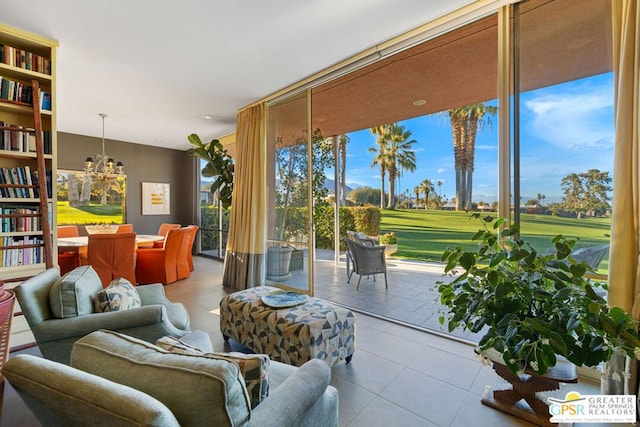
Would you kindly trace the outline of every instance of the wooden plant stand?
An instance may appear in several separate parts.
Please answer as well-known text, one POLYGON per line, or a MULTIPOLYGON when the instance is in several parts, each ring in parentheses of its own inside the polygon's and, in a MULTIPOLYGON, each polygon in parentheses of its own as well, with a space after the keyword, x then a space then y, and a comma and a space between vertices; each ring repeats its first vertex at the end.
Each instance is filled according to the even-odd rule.
POLYGON ((560 382, 567 383, 577 383, 576 367, 572 363, 560 361, 543 376, 527 371, 521 375, 514 375, 504 364, 493 361, 493 370, 509 383, 502 386, 488 387, 484 391, 481 402, 486 405, 515 416, 540 426, 552 426, 547 403, 535 396, 537 392, 558 390, 560 382))

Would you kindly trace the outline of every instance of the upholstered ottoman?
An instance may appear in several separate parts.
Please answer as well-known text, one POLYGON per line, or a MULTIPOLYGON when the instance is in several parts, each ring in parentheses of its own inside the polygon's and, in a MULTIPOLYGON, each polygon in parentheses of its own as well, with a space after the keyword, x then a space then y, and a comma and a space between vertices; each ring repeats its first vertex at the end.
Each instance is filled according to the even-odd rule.
POLYGON ((355 350, 355 316, 350 310, 336 306, 325 300, 312 297, 303 304, 287 308, 271 308, 262 302, 261 297, 279 289, 274 287, 261 286, 237 292, 224 297, 220 303, 220 328, 225 340, 231 338, 259 353, 267 354, 274 360, 296 366, 300 366, 310 359, 317 358, 332 366, 342 360, 350 361, 355 350))

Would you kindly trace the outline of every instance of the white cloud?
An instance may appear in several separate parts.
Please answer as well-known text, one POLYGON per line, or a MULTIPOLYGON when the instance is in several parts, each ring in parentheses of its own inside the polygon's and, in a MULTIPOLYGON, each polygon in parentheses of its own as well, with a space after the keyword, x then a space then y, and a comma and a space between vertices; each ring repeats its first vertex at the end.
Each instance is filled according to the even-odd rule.
POLYGON ((440 174, 445 173, 446 171, 446 169, 444 168, 438 168, 437 173, 440 174))
POLYGON ((569 150, 580 149, 600 149, 612 146, 614 137, 614 124, 612 120, 613 97, 611 85, 603 81, 594 83, 585 81, 568 87, 561 85, 536 91, 531 98, 523 103, 527 117, 523 123, 532 135, 555 146, 569 150))

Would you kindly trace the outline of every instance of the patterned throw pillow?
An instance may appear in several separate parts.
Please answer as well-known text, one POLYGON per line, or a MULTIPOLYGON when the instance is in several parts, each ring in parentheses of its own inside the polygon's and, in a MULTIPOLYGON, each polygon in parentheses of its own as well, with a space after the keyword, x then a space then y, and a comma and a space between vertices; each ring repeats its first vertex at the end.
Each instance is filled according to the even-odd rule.
POLYGON ((119 278, 114 280, 104 289, 97 294, 94 300, 95 312, 105 312, 127 310, 133 308, 141 307, 141 300, 137 290, 135 288, 129 281, 123 278, 119 278))
POLYGON ((155 345, 163 349, 174 353, 204 355, 205 353, 201 350, 185 343, 178 338, 171 336, 165 336, 160 338, 156 341, 155 345))
POLYGON ((245 381, 246 387, 250 397, 252 408, 254 408, 263 400, 268 396, 269 390, 269 383, 268 374, 270 362, 269 356, 265 354, 247 354, 235 352, 227 353, 214 353, 207 353, 207 355, 226 360, 236 363, 239 367, 245 381))
POLYGON ((165 336, 156 341, 157 346, 171 352, 175 353, 195 355, 202 355, 218 359, 222 359, 237 364, 244 379, 246 388, 249 394, 252 408, 254 408, 263 400, 268 396, 269 388, 269 382, 268 375, 270 360, 268 356, 264 354, 247 354, 235 352, 229 353, 205 353, 198 349, 183 342, 177 338, 169 336, 165 336))

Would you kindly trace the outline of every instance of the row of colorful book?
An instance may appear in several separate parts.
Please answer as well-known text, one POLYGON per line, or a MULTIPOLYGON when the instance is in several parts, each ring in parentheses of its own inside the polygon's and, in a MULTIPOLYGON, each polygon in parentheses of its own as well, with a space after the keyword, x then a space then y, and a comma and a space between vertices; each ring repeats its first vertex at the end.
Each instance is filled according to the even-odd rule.
POLYGON ((30 207, 10 207, 6 206, 1 209, 2 214, 1 221, 1 230, 3 233, 18 232, 24 232, 41 231, 41 221, 38 208, 30 207))
MULTIPOLYGON (((8 100, 13 102, 28 105, 33 105, 33 89, 30 84, 26 84, 20 81, 17 81, 0 76, 0 99, 8 100)), ((51 97, 49 92, 41 91, 41 96, 39 105, 41 110, 51 110, 51 97)))
MULTIPOLYGON (((9 168, 0 167, 0 184, 10 184, 8 185, 0 185, 0 198, 39 198, 38 175, 37 171, 32 172, 30 166, 26 165, 24 166, 9 168), (32 187, 20 187, 23 185, 32 187)), ((48 198, 52 198, 52 177, 51 170, 47 170, 46 173, 48 198)))
MULTIPOLYGON (((2 121, 0 121, 0 150, 27 152, 36 152, 35 130, 33 129, 14 124, 6 124, 2 121)), ((42 135, 44 154, 52 154, 52 140, 50 131, 42 131, 42 135)))
POLYGON ((43 247, 42 246, 43 241, 41 237, 35 236, 6 236, 2 238, 2 244, 0 248, 2 263, 2 267, 8 267, 34 264, 42 262, 43 247))
POLYGON ((0 62, 13 66, 49 75, 51 74, 51 64, 49 59, 40 55, 35 54, 31 52, 1 43, 0 44, 0 62))

